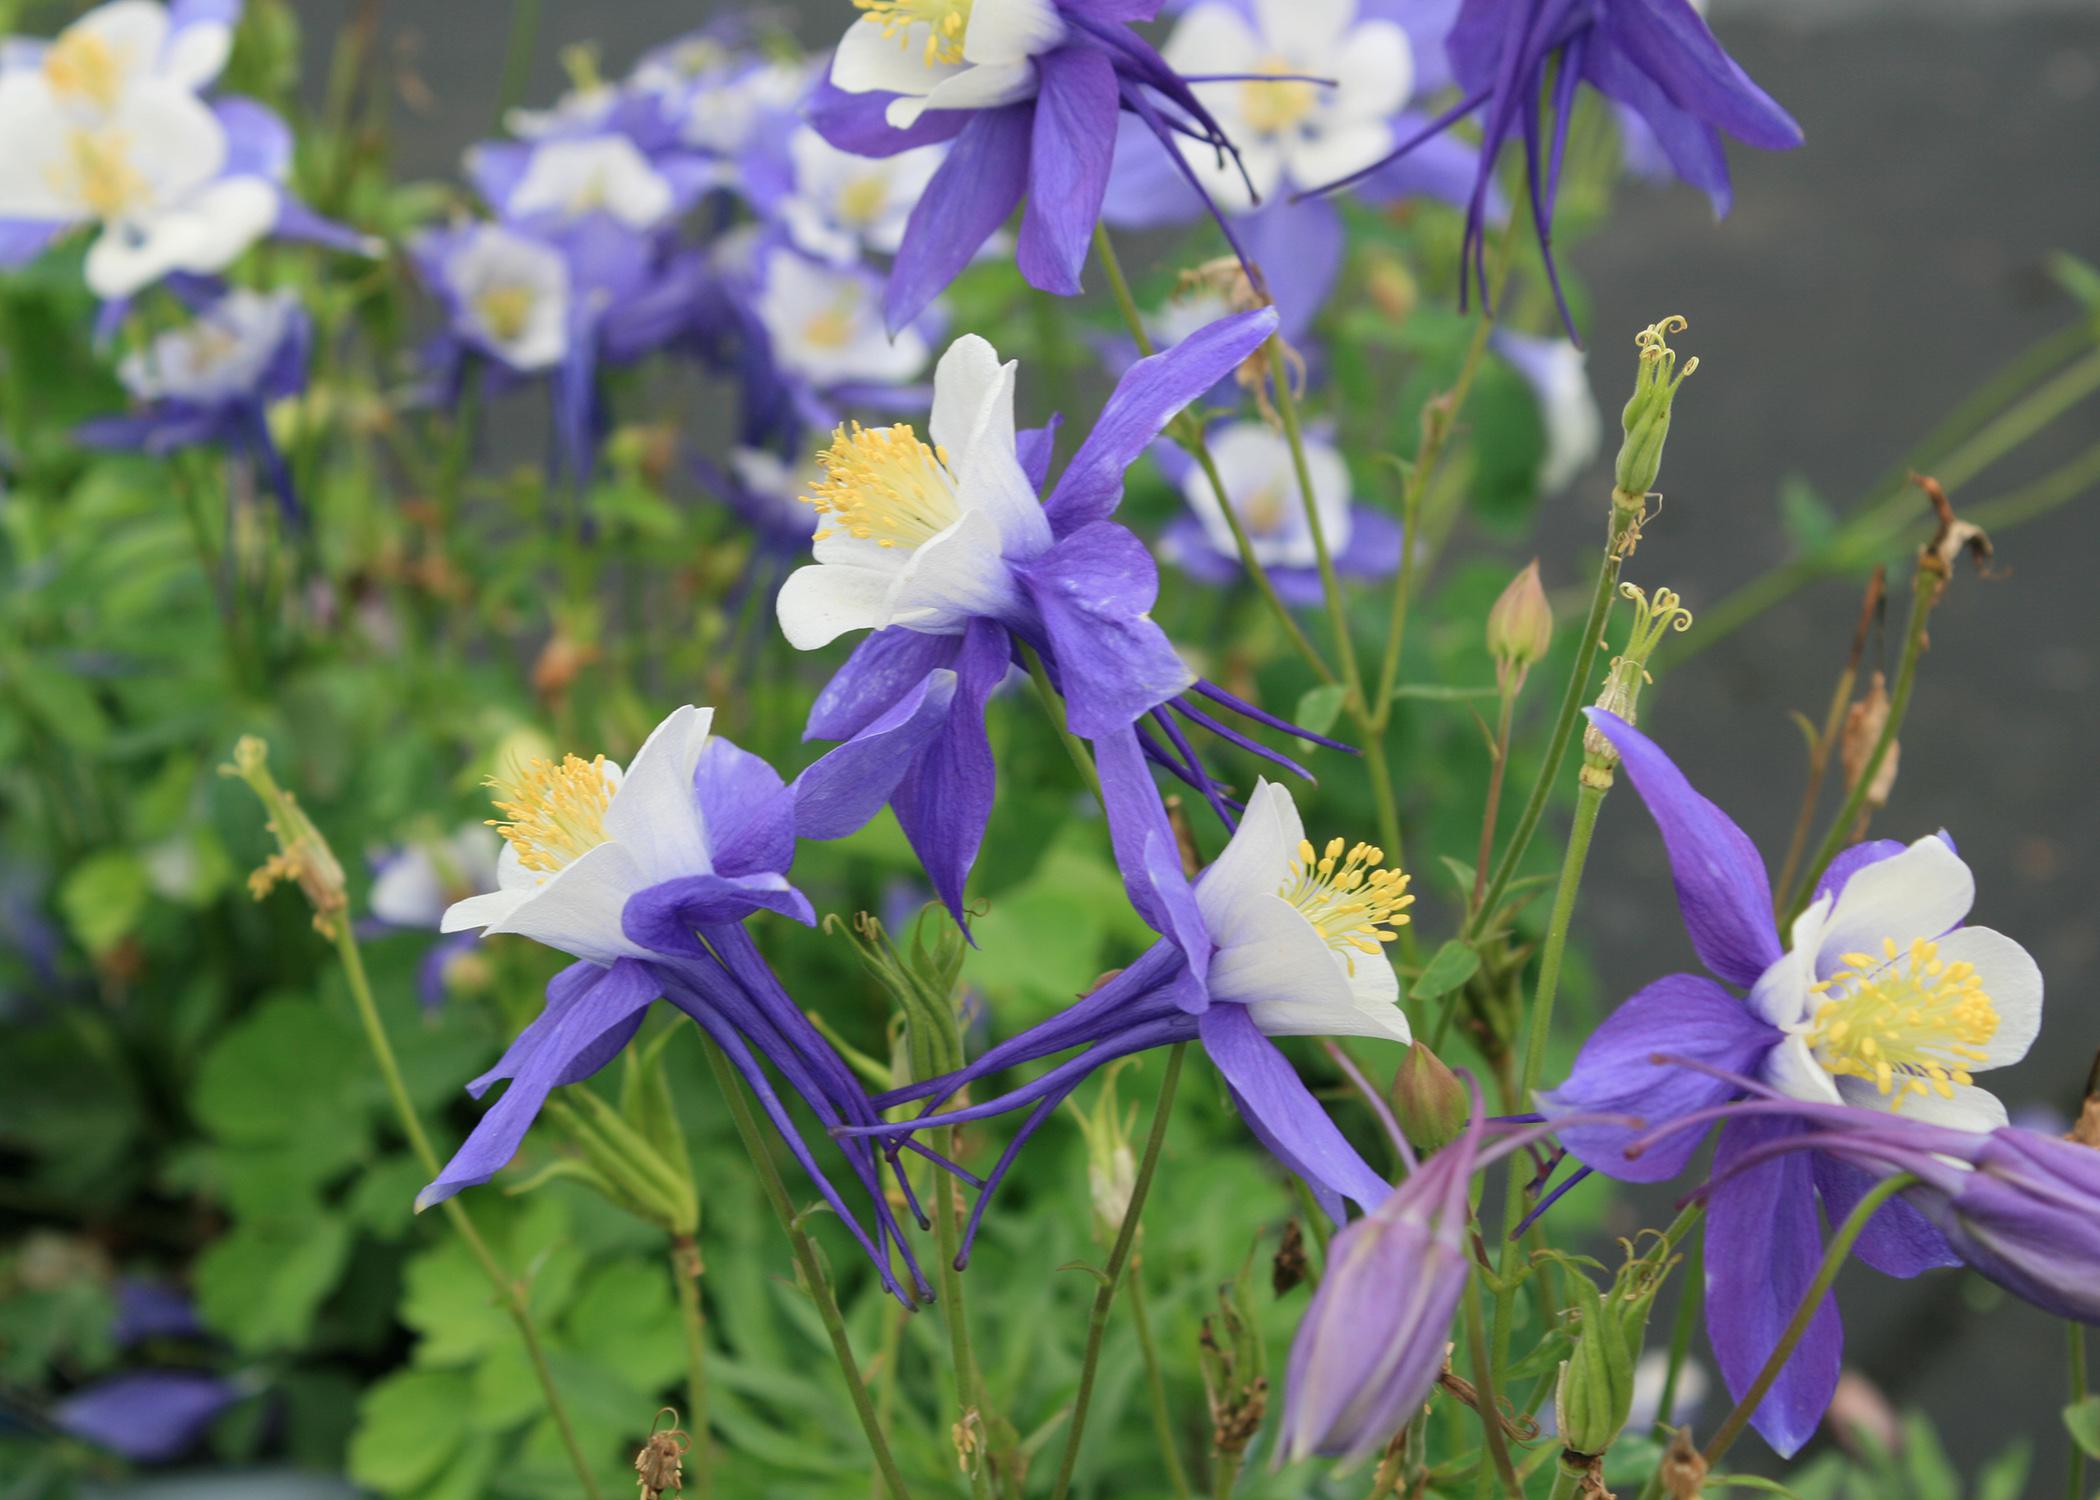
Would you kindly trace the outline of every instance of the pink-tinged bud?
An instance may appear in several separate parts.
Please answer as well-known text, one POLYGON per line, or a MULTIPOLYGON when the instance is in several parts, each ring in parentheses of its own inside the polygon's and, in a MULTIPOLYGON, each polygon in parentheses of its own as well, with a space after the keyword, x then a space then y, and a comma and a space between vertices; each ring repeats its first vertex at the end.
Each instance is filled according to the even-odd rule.
POLYGON ((1423 1042, 1412 1042, 1402 1057, 1391 1088, 1391 1101, 1398 1125, 1410 1143, 1425 1153, 1438 1150, 1457 1138, 1465 1128, 1469 1108, 1467 1093, 1456 1075, 1423 1042))
POLYGON ((1511 580, 1489 612, 1486 630, 1487 647, 1496 664, 1498 677, 1507 692, 1517 691, 1530 667, 1543 658, 1550 647, 1553 624, 1551 609, 1542 586, 1536 558, 1511 580))

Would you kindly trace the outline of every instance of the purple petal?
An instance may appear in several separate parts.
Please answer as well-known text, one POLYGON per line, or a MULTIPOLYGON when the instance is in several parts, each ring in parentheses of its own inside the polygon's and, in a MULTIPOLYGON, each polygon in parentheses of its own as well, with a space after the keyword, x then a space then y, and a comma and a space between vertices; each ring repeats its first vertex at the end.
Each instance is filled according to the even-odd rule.
POLYGON ((1865 841, 1842 850, 1833 858, 1815 887, 1813 899, 1820 900, 1828 896, 1834 900, 1853 876, 1870 865, 1902 853, 1907 846, 1899 840, 1883 839, 1865 841))
POLYGON ((1747 987, 1780 957, 1769 883, 1761 858, 1749 837, 1713 803, 1695 791, 1667 755, 1643 734, 1607 710, 1585 709, 1591 723, 1611 742, 1663 836, 1684 921, 1700 958, 1716 976, 1747 987))
MULTIPOLYGON (((1789 1150, 1722 1182, 1712 1193, 1705 1242, 1706 1312, 1712 1348, 1731 1396, 1739 1400, 1756 1379, 1819 1269, 1823 1247, 1816 1217, 1813 1172, 1807 1153, 1789 1150)), ((1835 1296, 1826 1296, 1808 1330, 1752 1419, 1752 1425, 1783 1458, 1791 1456, 1812 1436, 1835 1391, 1842 1355, 1842 1330, 1835 1296)), ((1717 1178, 1742 1155, 1802 1126, 1785 1119, 1745 1118, 1724 1125, 1714 1165, 1717 1178)))
POLYGON ((776 770, 762 758, 719 736, 708 738, 695 769, 693 788, 716 873, 733 876, 783 872, 792 864, 796 831, 794 802, 776 770))
POLYGON ((510 1161, 553 1088, 588 1077, 618 1053, 633 1036, 648 1005, 661 994, 661 984, 645 965, 622 958, 588 986, 579 984, 578 966, 570 966, 550 984, 548 1007, 505 1056, 510 1084, 439 1174, 416 1198, 418 1212, 466 1188, 486 1182, 510 1161))
POLYGON ((1346 1140, 1276 1046, 1260 1032, 1243 1005, 1213 1003, 1197 1020, 1204 1049, 1231 1087, 1238 1108, 1283 1163, 1311 1185, 1352 1200, 1368 1212, 1390 1193, 1389 1185, 1346 1140))
POLYGON ((889 710, 844 744, 826 754, 797 777, 792 790, 794 832, 803 838, 840 839, 866 825, 889 800, 894 790, 946 722, 956 696, 957 676, 952 670, 936 669, 889 710))
POLYGON ((971 260, 987 238, 1003 224, 1021 198, 1028 181, 1033 105, 1024 103, 974 112, 910 214, 885 292, 884 309, 887 325, 893 334, 911 323, 971 260))
MULTIPOLYGON (((1405 199, 1430 198, 1461 206, 1469 200, 1481 172, 1481 153, 1476 145, 1447 133, 1432 136, 1354 184, 1353 192, 1364 201, 1383 204, 1405 199)), ((1404 111, 1393 118, 1396 139, 1405 140, 1419 133, 1426 120, 1416 113, 1404 111)), ((1507 203, 1491 182, 1485 205, 1490 217, 1499 220, 1507 213, 1507 203)))
POLYGON ((1193 974, 1207 973, 1212 950, 1210 935, 1178 857, 1179 846, 1134 731, 1128 727, 1094 740, 1096 765, 1116 859, 1134 906, 1153 929, 1170 937, 1185 956, 1193 974))
POLYGON ((1676 1177, 1707 1132, 1696 1128, 1677 1132, 1630 1161, 1623 1153, 1630 1140, 1675 1119, 1726 1100, 1736 1091, 1729 1083, 1693 1069, 1653 1062, 1658 1053, 1691 1058, 1737 1074, 1754 1075, 1760 1060, 1783 1036, 1721 987, 1703 976, 1680 974, 1656 980, 1620 1005, 1585 1041, 1566 1082, 1538 1096, 1539 1109, 1549 1120, 1590 1113, 1623 1113, 1641 1118, 1642 1126, 1579 1125, 1560 1131, 1561 1144, 1586 1165, 1620 1180, 1654 1182, 1676 1177))
POLYGON ((1595 88, 1633 112, 1646 128, 1678 177, 1707 193, 1717 216, 1726 216, 1732 201, 1731 180, 1719 132, 1672 102, 1654 81, 1617 50, 1609 47, 1592 47, 1584 61, 1585 77, 1595 88))
POLYGON ((0 266, 17 266, 29 263, 39 257, 67 226, 60 221, 0 218, 0 266))
POLYGON ((931 744, 898 786, 891 804, 938 897, 962 923, 964 888, 990 818, 996 783, 996 773, 985 723, 985 704, 992 690, 1003 680, 1011 662, 1011 645, 1004 627, 980 618, 970 623, 955 659, 956 689, 947 717, 931 744))
POLYGON ((196 1339, 206 1335, 190 1297, 173 1287, 136 1277, 124 1277, 116 1287, 116 1314, 109 1331, 117 1344, 125 1349, 153 1339, 196 1339))
POLYGON ((1145 712, 1184 691, 1195 679, 1149 614, 1158 594, 1157 566, 1142 541, 1122 526, 1104 520, 1073 531, 1039 558, 1012 568, 1045 624, 1074 734, 1091 739, 1128 726, 1145 712))
MULTIPOLYGON (((1962 1263, 1941 1233, 1914 1205, 1900 1195, 1884 1203, 1871 1217, 1851 1253, 1885 1275, 1908 1279, 1931 1269, 1949 1267, 1962 1263)), ((1819 1151, 1812 1154, 1813 1179, 1821 1196, 1824 1215, 1834 1231, 1880 1179, 1865 1169, 1819 1151)))
POLYGON ((962 636, 929 634, 894 625, 865 636, 817 697, 804 730, 804 739, 849 740, 912 692, 933 670, 954 665, 963 642, 962 636))
POLYGON ((1080 276, 1106 188, 1116 137, 1119 93, 1114 64, 1106 54, 1090 47, 1061 47, 1036 59, 1039 88, 1031 145, 1027 205, 1016 247, 1016 264, 1032 286, 1060 295, 1077 295, 1081 289, 1080 276))
POLYGON ((293 141, 291 131, 282 118, 262 103, 245 97, 223 97, 214 101, 211 110, 225 132, 227 151, 220 176, 259 176, 277 184, 287 179, 292 164, 293 141))
POLYGON ((1164 352, 1136 362, 1122 377, 1089 435, 1060 478, 1046 505, 1054 532, 1061 536, 1108 517, 1120 502, 1125 471, 1179 411, 1232 371, 1277 329, 1277 313, 1265 307, 1218 320, 1164 352))
POLYGON ((239 1387, 217 1376, 199 1371, 162 1370, 119 1375, 86 1388, 57 1403, 52 1412, 53 1423, 66 1433, 140 1463, 164 1462, 177 1457, 196 1443, 213 1420, 242 1395, 239 1387))
POLYGON ((1360 505, 1352 507, 1349 540, 1332 560, 1338 573, 1366 578, 1388 578, 1399 569, 1404 541, 1404 530, 1399 520, 1381 511, 1360 505))
POLYGON ((1016 458, 1031 487, 1039 491, 1045 482, 1054 453, 1057 435, 1062 419, 1060 414, 1052 413, 1043 427, 1022 429, 1016 434, 1016 458))
POLYGON ((660 954, 697 958, 707 951, 694 932, 699 927, 734 923, 758 910, 769 910, 813 927, 816 915, 806 897, 777 873, 732 877, 709 873, 682 877, 653 885, 629 897, 622 911, 622 931, 629 941, 660 954))
POLYGON ((1300 342, 1339 280, 1347 239, 1338 206, 1329 198, 1279 199, 1275 204, 1238 222, 1243 250, 1260 267, 1279 316, 1279 331, 1288 342, 1300 342))
POLYGON ((974 118, 971 111, 928 110, 908 129, 900 130, 886 123, 886 107, 899 96, 881 92, 847 93, 831 83, 828 70, 825 78, 812 93, 805 110, 810 123, 830 144, 855 155, 878 158, 953 139, 974 118))
POLYGON ((1796 148, 1804 139, 1799 125, 1728 56, 1688 0, 1616 0, 1603 10, 1598 29, 1607 43, 1623 51, 1677 106, 1750 145, 1772 150, 1796 148))

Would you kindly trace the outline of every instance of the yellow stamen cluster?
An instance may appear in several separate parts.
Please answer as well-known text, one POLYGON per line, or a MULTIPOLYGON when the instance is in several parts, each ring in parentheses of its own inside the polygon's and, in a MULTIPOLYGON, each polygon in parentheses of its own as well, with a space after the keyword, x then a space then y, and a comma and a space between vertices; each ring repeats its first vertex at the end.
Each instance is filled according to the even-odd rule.
POLYGON ((1315 109, 1319 98, 1319 84, 1294 76, 1301 70, 1286 58, 1270 55, 1257 64, 1252 72, 1268 76, 1266 80, 1249 79, 1241 84, 1241 112, 1249 127, 1258 134, 1277 134, 1297 126, 1315 109))
POLYGON ((866 13, 864 19, 879 28, 883 34, 909 47, 913 25, 924 24, 928 29, 924 55, 927 66, 963 62, 963 47, 974 0, 853 0, 856 7, 866 13))
POLYGON ((131 162, 128 136, 114 129, 93 130, 77 129, 71 132, 65 161, 52 167, 47 175, 56 192, 82 202, 98 219, 116 219, 140 203, 149 193, 148 183, 131 162))
POLYGON ((842 298, 830 306, 819 308, 805 319, 802 330, 803 340, 811 346, 826 349, 842 349, 851 342, 856 326, 854 301, 849 298, 842 298))
POLYGON ((48 86, 58 95, 80 95, 104 110, 114 105, 123 76, 125 60, 101 36, 76 28, 58 37, 45 53, 41 66, 48 86))
POLYGON ((534 306, 535 296, 531 288, 518 284, 500 284, 483 289, 474 300, 475 309, 488 332, 499 342, 512 342, 522 335, 534 306))
POLYGON ((510 843, 524 868, 541 873, 557 872, 591 849, 608 841, 602 820, 612 798, 613 784, 602 755, 588 761, 569 753, 558 763, 540 757, 527 761, 507 777, 491 777, 487 783, 496 793, 492 801, 505 820, 487 820, 510 843))
POLYGON ((1872 1079, 1883 1096, 1936 1095, 1951 1099, 1955 1086, 1972 1083, 1969 1067, 1988 1061, 1986 1049, 2001 1021, 1973 963, 1942 960, 1935 942, 1920 938, 1901 949, 1894 939, 1884 939, 1882 956, 1856 952, 1842 956, 1847 968, 1811 988, 1825 997, 1815 1011, 1807 1040, 1816 1057, 1831 1074, 1872 1079))
POLYGON ((838 531, 891 548, 915 549, 960 518, 946 451, 920 441, 910 423, 870 429, 855 423, 835 429, 830 446, 817 459, 825 474, 802 498, 830 520, 812 539, 821 540, 838 531))
POLYGON ((862 227, 872 226, 886 207, 889 195, 887 182, 879 172, 855 173, 840 189, 836 203, 836 213, 841 223, 862 227))
POLYGON ((1277 893, 1305 916, 1332 949, 1343 954, 1353 975, 1355 954, 1375 955, 1397 938, 1396 928, 1412 920, 1406 910, 1416 899, 1407 890, 1411 877, 1397 869, 1382 868, 1383 850, 1362 842, 1347 848, 1343 839, 1334 838, 1320 851, 1308 840, 1301 840, 1295 864, 1277 893))

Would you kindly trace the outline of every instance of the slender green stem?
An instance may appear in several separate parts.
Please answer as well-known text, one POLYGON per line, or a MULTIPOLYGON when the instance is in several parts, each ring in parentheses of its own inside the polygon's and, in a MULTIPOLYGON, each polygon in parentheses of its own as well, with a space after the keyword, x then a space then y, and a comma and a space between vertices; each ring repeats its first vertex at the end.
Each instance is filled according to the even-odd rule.
POLYGON ((1078 1458, 1110 1310, 1125 1267, 1131 1257, 1142 1212, 1162 1148, 1188 1043, 1179 1041, 1171 1047, 1144 1151, 1139 1163, 1129 1202, 1092 1305, 1079 1380, 1053 1491, 1053 1500, 1066 1500, 1078 1458))
POLYGON ((500 80, 496 123, 500 130, 509 111, 523 99, 539 30, 541 0, 513 0, 511 19, 500 80))
POLYGON ((729 1060, 710 1038, 704 1046, 718 1086, 769 1203, 788 1238, 803 1281, 823 1323, 859 1421, 892 1500, 909 1500, 909 1493, 894 1460, 851 1345, 841 1312, 813 1245, 800 1224, 761 1131, 742 1093, 742 1082, 729 1060))
MULTIPOLYGON (((503 1302, 523 1341, 544 1400, 588 1500, 597 1500, 600 1490, 554 1379, 523 1289, 498 1261, 464 1207, 456 1198, 447 1198, 440 1207, 503 1302)), ((336 915, 332 923, 338 953, 366 1037, 403 1131, 424 1171, 434 1180, 442 1167, 417 1115, 375 1001, 347 911, 336 915)))
MULTIPOLYGON (((1677 1395, 1693 1337, 1699 1321, 1703 1290, 1703 1233, 1701 1240, 1688 1252, 1672 1328, 1664 1383, 1650 1433, 1658 1443, 1668 1443, 1672 1429, 1671 1420, 1677 1402, 1677 1395)), ((1656 1466, 1643 1485, 1638 1500, 1658 1500, 1662 1492, 1663 1466, 1659 1453, 1656 1466)))
POLYGON ((1556 1462, 1554 1483, 1548 1500, 1574 1500, 1578 1493, 1585 1474, 1584 1470, 1571 1468, 1563 1459, 1556 1462))
POLYGON ((703 1313, 699 1293, 700 1256, 695 1240, 687 1234, 673 1237, 670 1254, 670 1267, 679 1310, 687 1360, 685 1425, 692 1441, 687 1458, 686 1486, 697 1500, 709 1500, 713 1493, 713 1445, 710 1424, 703 1313))
POLYGON ((1038 699, 1057 732, 1068 755, 1086 786, 1099 797, 1101 790, 1098 773, 1086 746, 1068 729, 1066 711, 1039 656, 1031 646, 1017 641, 1018 646, 1038 699))
POLYGON ((1130 1306, 1145 1366, 1153 1421, 1162 1457, 1177 1500, 1190 1500, 1191 1491, 1172 1423, 1161 1366, 1143 1287, 1142 1261, 1130 1275, 1130 1306))
POLYGON ((1857 678, 1856 662, 1841 672, 1816 740, 1810 748, 1808 770, 1801 801, 1779 876, 1775 882, 1775 916, 1783 915, 1788 905, 1793 879, 1807 845, 1828 767, 1850 705, 1857 678))
POLYGON ((1316 498, 1297 405, 1285 360, 1285 347, 1279 335, 1271 338, 1270 372, 1275 404, 1284 432, 1322 584, 1323 598, 1332 630, 1340 678, 1355 708, 1367 715, 1362 683, 1348 621, 1346 603, 1316 498))
POLYGON ((1874 1213, 1889 1199, 1919 1181, 1913 1175, 1899 1172, 1885 1179, 1860 1198, 1829 1243, 1821 1265, 1758 1376, 1704 1450, 1702 1457, 1709 1472, 1717 1467, 1766 1396, 1805 1333, 1856 1242, 1874 1213))
POLYGON ((1882 730, 1826 834, 1803 872, 1798 893, 1789 906, 1786 926, 1803 910, 1821 875, 1843 844, 1851 838, 1880 770, 1897 739, 1915 684, 1918 666, 1926 640, 1926 626, 1943 581, 1937 570, 1938 561, 1923 553, 1913 580, 1912 599, 1903 652, 1882 730))
POLYGON ((1506 688, 1501 694, 1493 748, 1489 783, 1484 804, 1481 833, 1471 898, 1471 908, 1478 909, 1484 895, 1489 866, 1493 856, 1495 834, 1511 739, 1515 692, 1506 688))
POLYGON ((1244 1461, 1244 1450, 1215 1453, 1212 1492, 1213 1500, 1230 1500, 1244 1461))
POLYGON ((1991 533, 2004 531, 2043 515, 2089 492, 2100 480, 2100 446, 2094 446, 2069 463, 2029 485, 1968 508, 1968 518, 1991 533))
POLYGON ((1093 231, 1093 250, 1109 283, 1112 297, 1142 357, 1151 357, 1155 349, 1104 223, 1097 221, 1093 231))
POLYGON ((1601 559, 1597 581, 1572 669, 1546 747, 1546 757, 1482 902, 1467 923, 1467 935, 1477 937, 1500 904, 1543 815, 1568 748, 1575 736, 1581 709, 1590 692, 1590 679, 1612 609, 1628 539, 1638 526, 1644 500, 1614 493, 1608 539, 1601 559))
POLYGON ((1463 1302, 1469 1352, 1476 1386, 1476 1398, 1485 1444, 1493 1466, 1481 1468, 1478 1494, 1491 1494, 1493 1481, 1499 1477, 1505 1496, 1521 1500, 1524 1488, 1514 1469, 1504 1435, 1494 1368, 1489 1359, 1477 1275, 1468 1275, 1463 1302))
MULTIPOLYGON (((2067 1322, 2068 1383, 2068 1405, 2076 1407, 2087 1399, 2088 1383, 2085 1326, 2075 1322, 2067 1322)), ((2075 1440, 2070 1443, 2067 1500, 2088 1500, 2086 1489, 2086 1454, 2080 1443, 2075 1440)))
MULTIPOLYGON (((944 1171, 935 1187, 933 1216, 940 1261, 937 1290, 950 1339, 950 1351, 954 1372, 958 1433, 973 1432, 980 1440, 990 1432, 982 1381, 971 1344, 962 1278, 955 1264, 959 1243, 958 1219, 962 1209, 958 1182, 944 1171)), ((962 1454, 974 1497, 981 1500, 990 1493, 990 1466, 987 1451, 980 1445, 975 1452, 962 1454)), ((959 1128, 950 1128, 947 1146, 952 1159, 956 1150, 959 1128)))

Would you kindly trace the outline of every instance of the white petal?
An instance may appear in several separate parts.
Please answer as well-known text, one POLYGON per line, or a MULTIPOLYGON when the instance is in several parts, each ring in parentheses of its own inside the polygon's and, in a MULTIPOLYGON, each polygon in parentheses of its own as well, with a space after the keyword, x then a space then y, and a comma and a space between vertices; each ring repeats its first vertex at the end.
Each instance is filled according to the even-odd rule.
MULTIPOLYGON (((1231 74, 1255 71, 1264 55, 1263 43, 1240 13, 1228 4, 1205 3, 1189 8, 1161 50, 1164 57, 1177 74, 1231 74)), ((1202 92, 1207 104, 1211 102, 1211 90, 1202 92)))
POLYGON ((1392 128, 1382 120, 1363 120, 1351 123, 1343 123, 1319 133, 1301 135, 1287 141, 1283 147, 1286 168, 1291 181, 1300 188, 1317 188, 1375 164, 1391 150, 1394 144, 1392 128))
POLYGON ((1760 1069, 1762 1080, 1790 1097, 1813 1102, 1841 1103, 1838 1082, 1814 1057, 1803 1034, 1797 1033, 1788 1036, 1767 1055, 1760 1069))
MULTIPOLYGON (((155 71, 167 33, 167 13, 165 7, 154 0, 116 0, 87 13, 53 40, 52 51, 59 54, 88 40, 106 52, 116 98, 120 99, 136 82, 155 71)), ((114 104, 116 99, 96 99, 68 89, 63 96, 68 106, 98 113, 114 104)))
POLYGON ((2009 1122, 2005 1106, 1994 1094, 1972 1085, 1952 1085, 1952 1098, 1944 1098, 1935 1092, 1882 1096, 1871 1080, 1846 1077, 1837 1081, 1844 1102, 1857 1107, 1877 1109, 1937 1126, 1983 1133, 2006 1126, 2009 1122))
POLYGON ((619 843, 607 842, 587 851, 485 928, 488 935, 512 932, 579 958, 607 964, 621 956, 647 957, 646 951, 626 939, 621 923, 627 899, 650 884, 626 850, 619 843))
POLYGON ((658 725, 631 761, 602 819, 607 835, 627 850, 649 885, 684 876, 713 872, 704 821, 694 790, 694 775, 709 734, 713 710, 686 705, 679 708, 658 725))
POLYGON ((1867 866, 1852 876, 1840 892, 1816 956, 1819 979, 1844 966, 1842 955, 1851 951, 1881 955, 1885 939, 1905 948, 1914 937, 1936 938, 1961 923, 1974 902, 1974 877, 1966 865, 1942 838, 1928 835, 1901 853, 1867 866))
POLYGON ((1992 929, 1966 925, 1938 941, 1939 958, 1947 962, 1967 961, 1975 966, 1983 989, 1989 996, 2000 1020, 1996 1031, 1985 1049, 1989 1060, 1972 1065, 1976 1071, 2010 1065, 2025 1056, 2038 1032, 2043 1002, 2043 978, 2034 960, 2022 946, 1992 929))
POLYGON ((191 90, 202 90, 222 71, 230 55, 233 37, 230 26, 214 21, 198 21, 174 31, 162 47, 157 71, 160 76, 191 90))
POLYGON ((86 283, 104 298, 128 296, 173 271, 208 273, 221 271, 271 228, 278 210, 277 192, 258 177, 224 178, 193 195, 183 206, 134 223, 109 225, 91 247, 85 261, 86 283))
POLYGON ((1206 981, 1214 1002, 1269 1003, 1288 1008, 1306 1007, 1305 1014, 1325 1021, 1358 1009, 1349 984, 1331 949, 1303 914, 1273 892, 1247 904, 1238 912, 1235 931, 1216 935, 1231 942, 1214 953, 1206 981))
POLYGON ((914 551, 904 568, 885 623, 896 623, 931 632, 960 632, 971 617, 1012 618, 1019 608, 1019 590, 1002 550, 1002 538, 992 515, 986 510, 965 510, 958 521, 914 551))
POLYGON ((851 630, 879 628, 889 622, 889 601, 895 574, 846 564, 822 563, 799 568, 785 580, 776 599, 776 612, 785 637, 797 650, 811 650, 824 646, 842 634, 851 630))
POLYGON ((889 37, 871 20, 862 20, 850 26, 835 50, 831 66, 831 80, 836 87, 847 93, 882 92, 921 97, 930 93, 938 83, 959 71, 955 66, 926 63, 923 36, 889 37))
MULTIPOLYGON (((1396 1001, 1376 1002, 1351 988, 1349 1003, 1337 1007, 1325 1001, 1304 1000, 1248 1002, 1247 1010, 1259 1029, 1268 1035, 1357 1036, 1408 1043, 1412 1038, 1408 1021, 1396 1001)), ((1392 968, 1383 958, 1359 959, 1359 972, 1370 966, 1382 967, 1389 976, 1392 968)))
POLYGON ((1239 941, 1236 933, 1254 907, 1268 898, 1274 898, 1296 865, 1303 828, 1288 790, 1279 784, 1260 779, 1248 800, 1239 827, 1217 859, 1201 873, 1195 887, 1198 904, 1214 940, 1223 945, 1239 941))
POLYGON ((1322 90, 1323 113, 1332 121, 1384 120, 1407 102, 1413 90, 1414 63, 1408 35, 1396 22, 1369 21, 1351 28, 1313 71, 1334 81, 1334 88, 1322 90))
POLYGON ((420 848, 407 849, 385 865, 374 880, 367 902, 371 914, 383 922, 402 927, 428 927, 443 917, 446 908, 444 884, 430 856, 420 848))
POLYGON ((438 930, 447 934, 477 928, 486 928, 502 921, 533 896, 534 891, 528 887, 497 890, 469 897, 454 903, 443 913, 438 930))
POLYGON ((64 166, 72 126, 67 123, 41 74, 33 71, 0 72, 0 139, 8 145, 0 154, 0 217, 65 221, 87 217, 87 209, 77 193, 67 190, 64 166))
MULTIPOLYGON (((970 66, 938 83, 922 102, 925 109, 982 109, 1017 102, 1034 96, 1039 86, 1034 63, 1024 61, 970 66)), ((886 114, 892 124, 904 128, 896 118, 898 106, 915 102, 899 100, 886 114)))
POLYGON ((1356 0, 1254 0, 1255 25, 1271 51, 1288 47, 1292 56, 1324 57, 1337 51, 1345 29, 1356 18, 1356 0))
POLYGON ((1066 27, 1053 0, 975 0, 964 36, 963 53, 966 62, 982 65, 1024 63, 1030 58, 1052 50, 1064 38, 1066 27))
POLYGON ((977 335, 967 335, 950 346, 936 370, 934 403, 928 429, 934 443, 946 451, 957 478, 957 500, 965 510, 980 509, 989 513, 1001 534, 1003 554, 1016 560, 1046 551, 1052 539, 1041 505, 1017 462, 1013 408, 1016 362, 999 363, 994 347, 977 335))
POLYGON ((1812 961, 1828 903, 1820 902, 1795 922, 1796 943, 1759 977, 1746 1002, 1752 1013, 1775 1027, 1788 1030, 1805 1023, 1819 1002, 1810 989, 1814 981, 1812 961))

